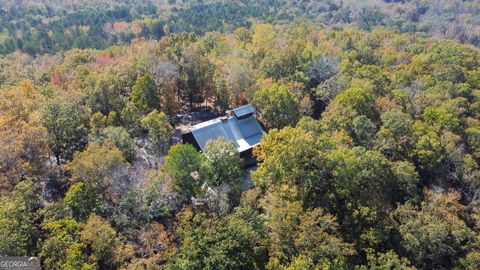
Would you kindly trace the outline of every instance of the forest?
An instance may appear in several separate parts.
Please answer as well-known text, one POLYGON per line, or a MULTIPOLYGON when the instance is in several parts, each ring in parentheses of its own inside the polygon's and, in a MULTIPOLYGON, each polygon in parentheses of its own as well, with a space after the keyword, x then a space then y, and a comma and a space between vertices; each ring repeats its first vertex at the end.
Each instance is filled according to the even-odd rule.
POLYGON ((480 20, 478 16, 480 6, 477 1, 443 0, 368 0, 364 1, 346 0, 239 0, 232 1, 216 0, 112 0, 105 1, 95 0, 86 1, 67 0, 0 0, 0 54, 8 54, 18 50, 34 56, 65 51, 74 48, 84 49, 88 48, 105 49, 113 45, 126 44, 137 38, 158 39, 167 34, 185 32, 191 32, 200 35, 213 31, 231 32, 240 27, 250 27, 256 23, 262 22, 278 24, 287 24, 293 20, 304 19, 314 22, 322 27, 333 28, 353 24, 363 30, 369 31, 376 26, 382 26, 403 32, 432 37, 451 39, 464 43, 480 45, 480 20))
POLYGON ((139 270, 237 270, 335 270, 480 269, 480 63, 478 5, 475 1, 369 1, 355 8, 355 1, 290 1, 272 0, 250 1, 89 1, 87 6, 75 1, 0 1, 0 152, 0 256, 39 256, 44 270, 85 270, 104 269, 139 270), (256 167, 245 170, 236 147, 226 139, 209 140, 202 152, 180 141, 180 127, 201 113, 218 114, 250 102, 259 110, 259 118, 268 133, 252 151, 258 162, 256 167))

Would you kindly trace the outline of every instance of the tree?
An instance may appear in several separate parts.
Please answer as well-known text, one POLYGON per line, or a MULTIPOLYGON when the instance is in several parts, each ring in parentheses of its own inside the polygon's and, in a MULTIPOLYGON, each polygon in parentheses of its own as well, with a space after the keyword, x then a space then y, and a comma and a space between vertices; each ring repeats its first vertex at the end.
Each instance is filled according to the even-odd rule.
POLYGON ((381 116, 382 125, 376 136, 375 140, 376 148, 386 155, 394 159, 409 158, 410 153, 412 150, 414 142, 413 125, 413 120, 411 116, 397 109, 395 109, 384 112, 381 116))
POLYGON ((67 250, 77 243, 78 243, 79 233, 81 229, 81 224, 70 218, 63 218, 61 219, 46 219, 42 224, 42 230, 46 233, 47 237, 42 246, 40 254, 42 257, 42 266, 46 269, 53 270, 61 268, 66 262, 67 250))
POLYGON ((215 67, 210 61, 206 54, 193 44, 184 48, 183 47, 181 58, 179 62, 180 63, 181 77, 183 85, 185 85, 186 91, 183 95, 188 101, 190 109, 193 109, 193 103, 199 103, 212 97, 214 93, 214 80, 213 82, 215 67))
POLYGON ((42 258, 42 266, 44 269, 51 270, 60 269, 60 268, 64 262, 64 258, 66 257, 66 250, 68 247, 66 243, 59 239, 55 238, 48 238, 43 242, 41 253, 39 254, 42 258))
POLYGON ((304 131, 313 133, 315 135, 320 135, 322 132, 322 124, 320 120, 316 120, 310 117, 306 116, 304 116, 298 122, 296 127, 304 130, 304 131))
POLYGON ((360 11, 358 13, 356 20, 361 29, 369 31, 375 26, 383 24, 383 21, 386 16, 384 12, 379 9, 381 8, 375 7, 369 7, 363 6, 365 7, 361 7, 360 11))
POLYGON ((219 139, 207 141, 203 154, 205 157, 202 169, 203 175, 201 176, 206 178, 206 181, 215 185, 219 185, 223 182, 228 183, 233 183, 239 177, 240 173, 241 158, 236 147, 232 142, 228 141, 223 138, 219 138, 219 139))
MULTIPOLYGON (((119 111, 125 106, 126 99, 124 95, 125 91, 125 84, 130 85, 133 83, 133 76, 129 74, 122 74, 123 70, 112 72, 110 68, 109 72, 102 73, 99 77, 92 78, 95 80, 95 84, 89 92, 86 98, 86 103, 91 110, 95 112, 100 112, 106 115, 110 113, 110 112, 119 111)), ((77 69, 84 68, 83 66, 77 69)))
POLYGON ((344 242, 341 237, 338 231, 339 226, 334 216, 327 213, 321 208, 315 208, 307 210, 300 218, 300 222, 298 228, 298 234, 295 238, 295 246, 300 253, 305 255, 317 262, 327 258, 331 260, 336 260, 343 259, 343 257, 354 255, 355 253, 352 245, 344 242))
POLYGON ((179 107, 178 87, 177 85, 180 79, 180 77, 178 65, 172 62, 159 60, 152 65, 151 72, 155 79, 159 93, 161 99, 162 109, 166 114, 170 116, 174 116, 178 111, 179 107))
POLYGON ((352 148, 340 147, 326 154, 333 178, 332 179, 335 192, 340 198, 351 200, 352 204, 357 203, 361 205, 379 205, 386 201, 381 199, 383 197, 384 199, 388 197, 387 190, 389 192, 391 180, 392 182, 390 163, 382 154, 377 151, 369 151, 359 147, 352 148))
POLYGON ((330 269, 344 269, 348 267, 348 264, 343 260, 334 260, 322 259, 322 262, 316 263, 310 258, 304 255, 298 255, 291 260, 291 262, 282 264, 277 258, 272 257, 266 267, 267 270, 307 270, 330 269))
POLYGON ((218 68, 217 69, 214 78, 215 85, 214 104, 214 108, 222 112, 228 110, 230 103, 231 94, 228 88, 228 83, 222 70, 218 68))
POLYGON ((87 251, 87 247, 82 243, 74 243, 69 246, 66 252, 66 256, 65 261, 61 266, 62 269, 69 270, 75 270, 79 269, 84 270, 94 270, 97 266, 95 262, 92 262, 88 257, 87 251))
POLYGON ((153 154, 158 155, 162 155, 168 148, 172 135, 173 128, 168 121, 167 116, 163 112, 159 112, 156 110, 154 110, 151 112, 141 120, 141 126, 148 131, 149 149, 153 154))
POLYGON ((54 99, 50 99, 44 106, 41 113, 41 119, 42 123, 47 130, 49 135, 49 145, 56 158, 58 163, 64 162, 71 159, 75 151, 83 149, 86 144, 87 135, 86 122, 82 115, 81 107, 76 103, 54 99))
POLYGON ((237 106, 241 105, 247 99, 252 99, 252 89, 254 85, 255 74, 252 69, 246 61, 241 59, 233 58, 228 61, 225 65, 223 72, 224 72, 223 77, 225 77, 227 88, 227 90, 230 95, 230 99, 232 106, 237 106))
POLYGON ((477 269, 480 265, 480 253, 477 251, 471 251, 473 252, 469 252, 465 257, 460 259, 460 263, 464 268, 468 270, 472 270, 477 269))
POLYGON ((0 89, 0 152, 5 154, 0 155, 0 194, 6 191, 11 191, 18 182, 27 178, 34 178, 41 177, 47 170, 48 155, 49 155, 47 132, 38 122, 38 109, 41 105, 43 100, 38 90, 34 88, 30 82, 24 82, 15 87, 0 89))
POLYGON ((324 167, 326 178, 323 182, 325 187, 317 200, 319 204, 336 214, 341 221, 345 239, 355 243, 357 250, 363 250, 367 248, 379 248, 387 242, 390 229, 388 217, 388 210, 394 202, 394 188, 396 180, 392 172, 392 166, 386 157, 377 151, 367 150, 362 147, 349 148, 344 146, 339 146, 326 153, 326 161, 324 167), (341 203, 348 200, 348 204, 341 203))
POLYGON ((112 144, 120 150, 121 150, 123 154, 128 161, 132 161, 135 156, 135 145, 133 140, 130 135, 124 127, 109 126, 102 129, 95 133, 90 136, 90 143, 96 143, 101 145, 105 145, 112 144))
POLYGON ((449 129, 453 131, 459 126, 459 119, 452 114, 450 113, 446 110, 441 108, 437 108, 427 107, 424 112, 423 115, 425 122, 431 125, 435 125, 437 127, 442 128, 449 129))
POLYGON ((414 164, 407 161, 399 161, 391 163, 392 172, 395 178, 394 192, 396 201, 403 202, 409 200, 416 202, 420 199, 421 191, 419 187, 420 185, 420 179, 415 167, 414 164))
POLYGON ((216 216, 208 218, 203 214, 193 214, 190 210, 186 209, 179 213, 179 223, 177 229, 177 233, 181 238, 182 244, 179 248, 179 252, 167 263, 166 269, 232 269, 251 269, 255 268, 256 251, 255 247, 260 237, 251 224, 241 219, 230 217, 223 218, 216 216))
POLYGON ((331 100, 333 100, 336 96, 337 95, 346 89, 346 80, 342 77, 338 75, 335 75, 327 79, 318 85, 315 90, 315 96, 325 104, 329 104, 331 100))
POLYGON ((309 69, 307 73, 313 85, 311 86, 315 87, 324 82, 328 79, 335 75, 339 72, 339 62, 337 58, 333 56, 323 56, 325 57, 320 57, 314 60, 309 69))
POLYGON ((323 180, 324 172, 325 156, 321 153, 322 148, 317 142, 314 135, 299 128, 287 127, 281 130, 271 130, 262 140, 259 146, 254 149, 254 154, 260 162, 259 168, 251 174, 256 183, 263 186, 280 186, 284 184, 291 186, 298 186, 300 192, 306 199, 314 192, 321 191, 325 183, 323 180))
POLYGON ((352 137, 354 141, 357 145, 362 145, 360 146, 368 147, 372 145, 371 139, 373 138, 376 132, 376 128, 373 122, 364 115, 360 115, 353 119, 352 123, 352 127, 353 131, 352 137))
POLYGON ((64 198, 66 207, 68 208, 73 218, 79 220, 83 220, 87 218, 98 207, 99 201, 98 195, 98 191, 92 187, 83 183, 84 182, 80 182, 72 185, 66 193, 64 198))
POLYGON ((351 107, 342 103, 336 102, 331 102, 322 114, 322 119, 323 129, 331 133, 338 132, 342 132, 346 133, 352 130, 352 125, 353 121, 358 115, 357 111, 351 107))
POLYGON ((256 91, 254 95, 253 103, 261 111, 261 119, 264 121, 268 128, 282 128, 286 126, 294 126, 300 117, 299 106, 299 100, 290 92, 286 86, 280 86, 275 84, 270 87, 263 87, 256 91))
MULTIPOLYGON (((112 213, 111 219, 116 229, 120 232, 128 232, 128 231, 140 228, 148 222, 151 218, 149 215, 146 203, 145 202, 145 196, 141 193, 145 192, 143 190, 135 187, 133 187, 119 198, 112 210, 113 214, 112 213)), ((158 207, 160 208, 164 205, 160 204, 159 203, 158 207)))
POLYGON ((141 134, 141 131, 140 122, 142 118, 142 111, 133 104, 134 103, 129 102, 126 107, 121 110, 120 116, 122 124, 127 130, 133 136, 141 134))
POLYGON ((419 171, 422 173, 431 174, 433 175, 440 170, 436 170, 441 166, 445 159, 445 154, 444 149, 442 146, 441 138, 437 132, 433 130, 430 126, 425 123, 421 122, 416 122, 414 126, 414 132, 417 137, 415 144, 413 148, 413 152, 421 170, 419 171))
POLYGON ((117 242, 115 229, 113 229, 107 221, 100 217, 93 214, 87 220, 83 229, 80 233, 81 240, 84 242, 87 247, 89 247, 92 252, 92 254, 100 267, 108 267, 113 265, 114 261, 114 255, 115 247, 117 242))
POLYGON ((339 103, 343 105, 348 106, 355 110, 358 114, 362 114, 368 117, 373 117, 372 104, 373 98, 371 93, 367 90, 357 87, 354 88, 350 88, 338 94, 333 101, 333 103, 339 103))
POLYGON ((431 191, 427 191, 425 200, 417 207, 408 202, 398 208, 395 212, 395 218, 397 221, 398 230, 402 238, 402 245, 416 264, 420 267, 442 265, 447 266, 456 264, 455 260, 462 254, 472 249, 471 245, 475 238, 475 234, 466 224, 460 216, 464 206, 459 203, 460 195, 455 192, 440 194, 431 191))
POLYGON ((188 200, 196 193, 201 184, 197 180, 192 177, 192 173, 196 172, 199 173, 202 165, 202 157, 198 151, 190 144, 176 144, 170 148, 165 159, 165 167, 173 179, 177 190, 188 200))
POLYGON ((381 252, 376 253, 372 250, 369 250, 367 253, 368 266, 359 266, 354 269, 359 270, 382 270, 386 269, 395 270, 414 270, 417 268, 410 266, 409 259, 399 257, 393 250, 391 250, 385 253, 379 253, 381 252))
POLYGON ((163 225, 157 222, 152 222, 141 229, 139 238, 140 242, 136 248, 138 253, 141 253, 143 258, 133 260, 128 269, 138 269, 130 266, 137 265, 137 267, 146 267, 146 269, 158 269, 158 261, 166 261, 174 256, 177 249, 171 232, 167 231, 163 225))
POLYGON ((96 112, 91 116, 89 124, 90 125, 91 133, 92 133, 91 136, 98 136, 101 130, 107 126, 107 121, 108 121, 107 117, 100 112, 96 112))
POLYGON ((38 227, 39 214, 37 211, 42 207, 42 201, 39 195, 39 187, 30 180, 24 180, 16 185, 15 188, 10 195, 0 199, 0 252, 2 255, 15 256, 26 256, 32 254, 36 254, 38 246, 37 246, 40 235, 40 231, 38 227))
POLYGON ((254 26, 253 29, 252 41, 253 49, 260 52, 268 50, 273 43, 276 37, 276 33, 273 25, 269 24, 261 23, 254 26))
POLYGON ((48 146, 48 137, 45 128, 20 121, 9 125, 3 125, 0 119, 0 151, 6 154, 0 155, 0 194, 6 191, 11 191, 17 183, 26 178, 38 178, 44 175, 47 171, 47 163, 49 151, 48 146))
POLYGON ((82 152, 77 152, 74 156, 73 160, 66 164, 66 168, 71 174, 71 180, 74 182, 82 182, 87 186, 95 189, 103 194, 103 198, 111 198, 116 194, 124 192, 125 187, 129 184, 127 173, 129 166, 120 150, 113 146, 102 146, 95 144, 91 144, 82 152))
POLYGON ((335 218, 331 215, 324 213, 323 209, 319 208, 303 210, 301 201, 292 200, 291 195, 295 196, 295 189, 285 189, 279 192, 271 192, 267 194, 261 204, 267 214, 265 224, 268 236, 269 252, 271 258, 277 258, 281 261, 289 261, 299 255, 303 255, 311 259, 314 263, 318 263, 323 259, 340 259, 355 254, 351 245, 344 242, 340 237, 337 229, 338 225, 335 218))
POLYGON ((142 111, 147 113, 160 108, 160 102, 159 97, 157 94, 157 90, 155 80, 150 73, 147 73, 142 76, 138 77, 132 89, 131 98, 132 102, 136 105, 136 107, 142 111))

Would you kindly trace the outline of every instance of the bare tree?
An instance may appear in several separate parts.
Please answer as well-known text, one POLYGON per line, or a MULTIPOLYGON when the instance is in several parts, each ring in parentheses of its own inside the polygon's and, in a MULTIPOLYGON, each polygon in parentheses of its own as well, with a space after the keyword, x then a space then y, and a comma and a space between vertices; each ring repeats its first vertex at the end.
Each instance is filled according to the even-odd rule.
POLYGON ((311 80, 314 84, 316 86, 335 75, 339 72, 339 61, 337 57, 331 56, 323 56, 325 57, 320 57, 315 60, 314 61, 308 70, 307 73, 311 80))

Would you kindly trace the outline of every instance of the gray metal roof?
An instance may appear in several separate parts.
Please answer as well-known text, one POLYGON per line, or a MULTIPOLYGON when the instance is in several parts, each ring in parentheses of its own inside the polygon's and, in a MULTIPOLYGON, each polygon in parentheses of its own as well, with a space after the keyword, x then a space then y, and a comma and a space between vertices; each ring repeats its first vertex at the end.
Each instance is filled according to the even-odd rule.
MULTIPOLYGON (((266 134, 255 117, 252 115, 242 118, 238 118, 235 113, 235 116, 218 118, 198 124, 192 127, 191 131, 201 150, 203 151, 208 140, 214 140, 222 137, 230 141, 234 142, 239 152, 242 152, 251 148, 258 144, 263 136, 266 134)), ((239 114, 244 116, 247 114, 239 114)))
POLYGON ((251 104, 249 104, 233 109, 233 111, 236 117, 240 118, 246 116, 255 112, 256 111, 255 107, 251 104))

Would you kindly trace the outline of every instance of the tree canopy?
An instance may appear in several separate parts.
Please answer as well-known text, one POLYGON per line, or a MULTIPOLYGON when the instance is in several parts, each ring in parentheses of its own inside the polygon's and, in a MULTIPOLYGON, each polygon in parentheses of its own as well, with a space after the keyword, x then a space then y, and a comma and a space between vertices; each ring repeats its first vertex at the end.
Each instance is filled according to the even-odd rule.
MULTIPOLYGON (((0 2, 0 254, 8 256, 40 256, 44 269, 250 269, 254 270, 327 269, 480 269, 480 70, 476 1, 316 1, 252 0, 230 1, 89 1, 80 6, 76 1, 45 1, 0 2), (254 148, 239 153, 244 141, 230 141, 215 132, 202 150, 181 140, 183 134, 204 121, 233 117, 232 108, 251 103, 259 110, 253 113, 266 132, 254 148), (245 167, 244 157, 257 159, 256 166, 245 167)), ((242 138, 249 143, 260 137, 249 133, 248 121, 237 121, 242 138)))

